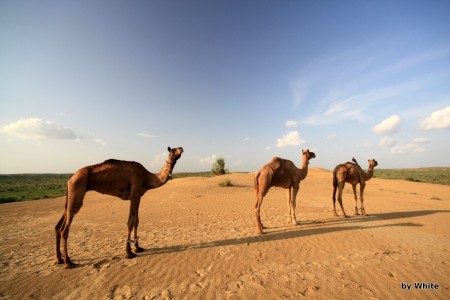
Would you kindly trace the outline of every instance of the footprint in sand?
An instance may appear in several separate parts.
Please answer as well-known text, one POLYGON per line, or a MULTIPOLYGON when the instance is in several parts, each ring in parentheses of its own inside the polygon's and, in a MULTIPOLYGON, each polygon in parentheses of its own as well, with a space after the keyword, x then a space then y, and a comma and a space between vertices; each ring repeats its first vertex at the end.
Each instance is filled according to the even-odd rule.
POLYGON ((212 267, 213 266, 210 266, 205 269, 201 269, 197 270, 196 271, 197 276, 202 277, 204 277, 211 271, 212 267))
POLYGON ((133 295, 131 291, 131 288, 128 286, 118 287, 120 286, 115 285, 108 294, 107 297, 109 299, 114 300, 131 299, 133 295))
POLYGON ((243 282, 241 281, 234 281, 229 283, 228 283, 225 291, 225 295, 230 296, 231 296, 235 295, 239 293, 243 287, 243 282))

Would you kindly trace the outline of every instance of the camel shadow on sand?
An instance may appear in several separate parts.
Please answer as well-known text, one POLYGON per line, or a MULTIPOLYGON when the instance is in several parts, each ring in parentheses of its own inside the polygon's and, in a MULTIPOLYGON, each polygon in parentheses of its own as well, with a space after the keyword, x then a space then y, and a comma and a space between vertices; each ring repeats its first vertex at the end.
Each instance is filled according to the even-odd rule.
MULTIPOLYGON (((213 248, 215 247, 244 245, 245 244, 249 246, 253 244, 282 240, 292 239, 316 235, 326 234, 336 232, 348 232, 354 230, 366 230, 389 227, 420 227, 424 225, 413 222, 391 223, 387 223, 383 221, 413 218, 441 213, 448 214, 450 210, 423 210, 419 211, 393 212, 373 214, 366 217, 362 216, 353 216, 349 218, 337 217, 332 217, 325 219, 301 221, 299 225, 293 226, 270 227, 265 234, 245 237, 219 240, 205 242, 171 246, 156 248, 148 248, 143 252, 138 254, 138 257, 185 251, 189 250, 213 248)), ((99 261, 93 265, 96 269, 100 269, 104 264, 117 260, 121 260, 122 256, 114 256, 112 259, 108 258, 99 261)), ((92 263, 79 263, 79 266, 91 265, 92 263)))
POLYGON ((349 218, 335 217, 323 220, 316 220, 300 222, 299 226, 289 227, 275 227, 269 228, 266 234, 247 237, 220 240, 182 245, 177 245, 165 247, 146 249, 144 253, 140 254, 139 256, 153 255, 183 251, 194 249, 200 249, 224 246, 261 243, 273 241, 290 239, 330 233, 357 230, 363 230, 387 227, 419 227, 424 225, 412 222, 407 222, 392 224, 386 224, 381 221, 415 217, 429 215, 439 213, 450 213, 450 210, 428 210, 426 211, 415 211, 392 213, 387 213, 375 214, 367 217, 357 216, 349 218), (373 225, 366 224, 373 222, 373 225))

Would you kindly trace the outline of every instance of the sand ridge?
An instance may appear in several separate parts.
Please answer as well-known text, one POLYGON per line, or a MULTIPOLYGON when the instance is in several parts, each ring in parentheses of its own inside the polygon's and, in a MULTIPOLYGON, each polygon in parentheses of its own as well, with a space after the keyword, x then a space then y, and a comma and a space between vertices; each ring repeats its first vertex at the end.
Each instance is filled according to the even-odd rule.
MULTIPOLYGON (((62 214, 65 198, 6 204, 0 205, 1 247, 0 298, 9 299, 27 298, 48 299, 203 299, 306 298, 330 299, 450 299, 450 236, 450 187, 446 186, 375 178, 368 182, 365 191, 365 204, 368 217, 354 216, 348 219, 332 217, 331 184, 331 172, 312 168, 300 188, 297 205, 297 216, 301 224, 297 226, 288 225, 288 208, 285 190, 276 188, 270 190, 262 205, 261 216, 264 225, 270 227, 265 235, 256 235, 254 217, 255 193, 253 187, 253 174, 233 174, 212 178, 185 178, 171 181, 161 188, 148 191, 141 200, 139 233, 140 245, 147 250, 131 261, 125 258, 126 225, 130 202, 94 192, 88 192, 81 210, 76 216, 71 228, 69 246, 71 258, 80 265, 72 270, 66 270, 60 265, 56 265, 54 227, 62 214), (418 289, 413 285, 420 282, 438 284, 439 288, 418 289), (235 185, 223 188, 217 184, 226 177, 235 185)), ((354 204, 351 188, 347 183, 343 194, 345 211, 352 216, 354 204)))

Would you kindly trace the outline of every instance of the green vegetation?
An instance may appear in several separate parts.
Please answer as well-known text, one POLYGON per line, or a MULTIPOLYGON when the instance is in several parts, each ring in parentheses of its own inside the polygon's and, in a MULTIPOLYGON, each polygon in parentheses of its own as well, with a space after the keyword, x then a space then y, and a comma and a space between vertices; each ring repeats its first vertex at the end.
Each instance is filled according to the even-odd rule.
POLYGON ((421 168, 399 169, 375 169, 374 176, 375 178, 390 179, 397 179, 410 181, 415 182, 424 182, 437 184, 450 185, 450 167, 436 167, 434 168, 421 168))
POLYGON ((213 165, 212 170, 211 168, 211 173, 214 175, 222 175, 226 174, 225 166, 225 162, 224 158, 217 158, 213 165))
POLYGON ((225 179, 221 181, 218 184, 219 186, 224 187, 229 187, 233 186, 233 185, 230 179, 225 179))
POLYGON ((183 178, 190 177, 210 177, 214 176, 210 173, 212 172, 182 172, 178 173, 173 173, 172 176, 173 179, 183 178))
MULTIPOLYGON (((66 192, 66 183, 72 174, 16 174, 12 175, 0 175, 0 203, 34 200, 64 196, 66 192)), ((415 182, 425 182, 439 184, 450 185, 450 168, 445 167, 439 168, 427 168, 405 169, 375 169, 375 178, 408 180, 415 182)), ((211 177, 214 175, 210 172, 196 172, 194 173, 186 172, 172 174, 174 179, 189 177, 211 177)), ((218 183, 221 186, 233 186, 230 180, 226 179, 218 183)), ((438 198, 431 198, 435 200, 441 200, 438 198)), ((223 161, 223 167, 225 166, 223 161)))
POLYGON ((71 176, 71 174, 16 174, 14 175, 0 175, 0 203, 34 200, 58 197, 65 195, 67 181, 71 176))
MULTIPOLYGON (((73 174, 14 174, 12 175, 0 175, 0 203, 15 202, 53 198, 63 196, 66 194, 66 183, 73 174)), ((175 179, 189 177, 210 177, 212 176, 211 172, 201 172, 189 173, 174 173, 172 177, 175 179)))

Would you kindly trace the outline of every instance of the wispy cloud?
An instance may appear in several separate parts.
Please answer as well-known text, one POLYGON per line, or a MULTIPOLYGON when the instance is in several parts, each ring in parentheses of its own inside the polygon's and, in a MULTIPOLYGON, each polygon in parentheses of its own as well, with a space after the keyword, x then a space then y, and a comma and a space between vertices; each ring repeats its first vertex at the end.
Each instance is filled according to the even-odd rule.
POLYGON ((156 135, 145 133, 138 133, 135 135, 140 136, 146 138, 155 138, 156 136, 156 135))
POLYGON ((420 128, 424 130, 450 128, 450 106, 448 106, 441 110, 439 110, 434 112, 428 117, 420 123, 420 128))
POLYGON ((298 77, 291 81, 290 85, 293 97, 293 105, 296 110, 301 106, 302 124, 317 126, 341 123, 349 120, 363 122, 373 116, 371 109, 376 107, 383 103, 396 106, 399 98, 403 98, 407 95, 414 95, 438 83, 442 84, 448 78, 449 72, 441 68, 434 69, 425 74, 417 72, 418 68, 447 59, 450 55, 450 48, 431 49, 427 51, 410 53, 400 60, 394 54, 390 57, 379 53, 374 45, 370 45, 331 57, 314 61, 310 63, 298 73, 298 77))
POLYGON ((76 140, 80 138, 72 130, 68 128, 49 121, 38 118, 22 118, 5 126, 0 129, 0 132, 17 139, 28 140, 56 139, 63 140, 76 140))
POLYGON ((277 147, 283 147, 294 146, 299 145, 305 143, 305 141, 301 139, 299 134, 298 131, 292 131, 284 135, 283 136, 283 137, 279 139, 277 139, 277 147))

